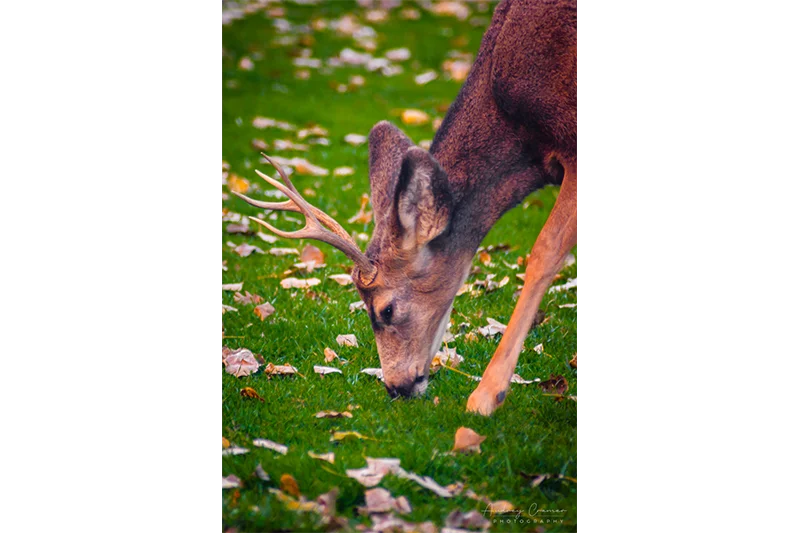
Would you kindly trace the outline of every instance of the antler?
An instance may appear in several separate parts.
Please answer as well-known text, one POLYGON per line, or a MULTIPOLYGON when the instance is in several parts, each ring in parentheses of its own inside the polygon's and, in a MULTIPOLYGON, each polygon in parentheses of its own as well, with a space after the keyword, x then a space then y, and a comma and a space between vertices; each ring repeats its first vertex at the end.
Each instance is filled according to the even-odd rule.
POLYGON ((338 222, 316 207, 308 203, 297 191, 279 164, 275 163, 270 157, 262 153, 263 157, 277 170, 282 180, 283 184, 257 170, 255 172, 262 178, 285 194, 290 199, 283 202, 265 202, 252 199, 235 191, 231 192, 251 205, 265 209, 288 211, 304 214, 306 221, 305 227, 300 230, 290 232, 282 231, 255 217, 248 217, 253 221, 265 227, 277 235, 286 238, 307 238, 317 240, 331 245, 345 253, 357 266, 361 281, 367 284, 373 281, 377 270, 351 237, 338 222))

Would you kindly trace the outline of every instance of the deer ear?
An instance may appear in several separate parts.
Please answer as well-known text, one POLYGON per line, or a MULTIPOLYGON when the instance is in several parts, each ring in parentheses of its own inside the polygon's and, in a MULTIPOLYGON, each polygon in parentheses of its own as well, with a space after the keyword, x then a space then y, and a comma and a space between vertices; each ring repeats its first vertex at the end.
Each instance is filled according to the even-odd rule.
POLYGON ((445 172, 431 154, 419 147, 409 148, 403 158, 397 189, 395 206, 399 228, 402 234, 403 248, 422 247, 443 233, 447 228, 450 220, 452 200, 445 172))
POLYGON ((394 201, 394 192, 396 188, 404 155, 409 148, 413 146, 413 142, 399 129, 387 121, 381 121, 372 128, 369 135, 369 165, 371 202, 376 216, 376 226, 379 218, 384 219, 390 215, 394 201))

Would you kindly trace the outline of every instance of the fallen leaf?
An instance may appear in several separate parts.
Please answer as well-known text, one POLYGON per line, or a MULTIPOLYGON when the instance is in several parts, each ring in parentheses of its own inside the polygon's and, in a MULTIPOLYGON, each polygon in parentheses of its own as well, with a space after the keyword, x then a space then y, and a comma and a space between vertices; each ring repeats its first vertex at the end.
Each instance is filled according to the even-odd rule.
POLYGON ((472 65, 471 61, 460 59, 454 60, 446 60, 442 65, 443 70, 454 80, 460 82, 464 81, 469 73, 472 65))
POLYGON ((334 169, 333 174, 334 177, 344 177, 352 175, 355 173, 354 169, 351 167, 338 167, 334 169))
POLYGON ((226 179, 229 190, 240 193, 246 193, 251 185, 248 180, 237 175, 231 172, 226 179))
POLYGON ((246 243, 242 243, 234 248, 233 251, 242 257, 247 257, 254 252, 262 254, 265 253, 261 249, 255 246, 250 245, 246 243))
POLYGON ((366 211, 366 208, 369 203, 369 196, 366 194, 362 194, 360 201, 360 207, 358 212, 352 217, 347 221, 352 224, 355 223, 363 224, 367 224, 371 222, 373 214, 372 211, 366 211))
POLYGON ((272 248, 268 251, 271 255, 278 256, 290 255, 291 254, 298 255, 301 253, 297 249, 293 248, 272 248))
POLYGON ((383 372, 381 368, 366 368, 359 371, 362 373, 377 377, 381 380, 383 380, 383 372))
POLYGON ((331 367, 316 365, 314 367, 314 372, 318 374, 323 375, 334 373, 342 373, 341 369, 331 367))
POLYGON ((514 506, 511 502, 503 500, 493 502, 488 505, 488 509, 492 516, 499 513, 507 513, 515 510, 514 506))
POLYGON ((301 253, 300 258, 303 263, 315 263, 321 265, 325 263, 325 256, 320 249, 315 246, 309 244, 304 247, 301 253))
POLYGON ((464 360, 464 357, 456 353, 456 348, 449 348, 445 346, 443 350, 436 353, 432 359, 430 368, 431 372, 437 371, 441 367, 445 366, 456 367, 464 360))
POLYGON ((264 371, 265 375, 271 376, 272 375, 287 375, 294 374, 298 373, 296 368, 291 365, 275 365, 272 363, 268 363, 265 367, 264 371))
POLYGON ((377 440, 370 437, 365 436, 355 431, 346 431, 344 432, 334 432, 330 440, 332 442, 337 441, 341 441, 350 437, 358 439, 367 440, 377 440))
POLYGON ((295 169, 299 175, 322 176, 326 176, 329 174, 329 170, 312 164, 305 159, 293 158, 292 161, 295 169))
POLYGON ((404 479, 409 479, 416 482, 421 486, 430 490, 442 497, 448 498, 454 495, 447 489, 438 484, 435 480, 427 476, 420 476, 411 472, 407 472, 401 468, 398 468, 395 475, 404 479))
POLYGON ((533 351, 538 354, 542 354, 544 350, 542 342, 533 347, 533 351))
POLYGON ((242 487, 241 480, 235 475, 231 474, 231 475, 222 478, 222 488, 225 489, 234 488, 238 488, 242 487))
POLYGON ((281 490, 270 488, 269 492, 275 495, 278 500, 282 502, 287 510, 298 512, 314 512, 318 513, 321 512, 320 505, 315 502, 311 502, 303 500, 298 501, 288 494, 281 490))
POLYGON ((283 474, 280 479, 281 490, 290 494, 298 498, 300 497, 300 492, 299 487, 296 480, 289 474, 283 474))
POLYGON ((338 335, 336 339, 338 344, 341 346, 347 346, 358 347, 358 343, 356 338, 354 334, 348 334, 344 335, 338 335))
POLYGON ((366 506, 358 508, 359 512, 363 514, 383 513, 395 511, 402 514, 407 514, 411 512, 411 508, 407 499, 403 495, 397 498, 393 498, 388 490, 381 488, 376 488, 365 491, 365 498, 366 506))
POLYGON ((336 352, 331 349, 327 347, 325 347, 324 352, 325 362, 329 363, 338 358, 338 354, 336 354, 336 352))
POLYGON ((237 291, 234 295, 234 301, 237 303, 246 305, 249 304, 258 304, 264 301, 261 296, 252 294, 246 291, 244 295, 237 291))
POLYGON ((243 398, 260 400, 262 402, 266 402, 252 387, 246 387, 240 390, 240 394, 243 398))
POLYGON ((481 251, 479 254, 479 258, 480 262, 486 266, 490 266, 492 263, 490 254, 485 251, 481 251))
POLYGON ((309 151, 309 146, 304 144, 298 144, 294 143, 290 140, 276 139, 273 143, 275 151, 309 151))
POLYGON ((499 333, 501 334, 505 332, 507 325, 505 325, 492 318, 487 318, 488 326, 480 327, 478 330, 483 336, 488 337, 493 336, 499 333))
POLYGON ((316 413, 315 418, 352 418, 352 414, 348 411, 341 412, 333 411, 321 411, 316 413))
POLYGON ((238 309, 234 307, 226 305, 227 304, 222 304, 222 312, 223 316, 226 312, 238 312, 238 309))
POLYGON ((366 303, 360 300, 359 301, 349 304, 349 308, 351 313, 359 310, 366 310, 366 303))
POLYGON ((486 530, 491 526, 491 522, 484 517, 482 513, 476 510, 472 510, 466 513, 459 510, 453 510, 447 517, 445 523, 448 528, 456 528, 479 529, 486 530))
POLYGON ((546 393, 553 393, 563 395, 569 388, 569 384, 564 376, 558 375, 558 376, 551 374, 549 379, 539 383, 539 387, 546 393))
POLYGON ((352 277, 348 274, 335 274, 327 277, 342 286, 346 286, 353 283, 352 277))
POLYGON ((328 130, 317 125, 313 126, 314 127, 298 130, 297 135, 298 139, 302 140, 307 137, 312 136, 323 137, 328 136, 328 130))
POLYGON ((233 445, 233 446, 222 450, 222 455, 225 456, 241 455, 249 452, 249 449, 247 449, 233 445))
POLYGON ((230 443, 223 435, 222 440, 222 448, 225 449, 229 448, 230 447, 230 443))
POLYGON ((324 454, 317 454, 311 451, 307 451, 308 455, 312 458, 329 462, 329 463, 334 464, 335 456, 333 452, 331 452, 324 454))
POLYGON ((367 137, 363 135, 352 133, 345 135, 344 140, 345 142, 353 146, 359 146, 363 144, 367 141, 367 137))
POLYGON ((363 485, 367 487, 372 487, 378 484, 386 474, 396 472, 400 465, 400 459, 392 458, 374 458, 366 457, 367 466, 360 469, 349 469, 345 471, 347 476, 356 480, 363 485))
POLYGON ((572 279, 568 279, 566 283, 561 285, 553 286, 547 292, 550 293, 562 291, 577 287, 577 278, 572 279))
POLYGON ((257 232, 256 234, 261 240, 271 244, 275 243, 278 239, 275 236, 261 232, 257 232))
POLYGON ((577 369, 577 353, 575 353, 573 357, 569 362, 570 367, 577 369))
POLYGON ((433 400, 433 404, 436 406, 438 406, 440 402, 439 397, 437 396, 435 396, 433 400))
POLYGON ((259 364, 254 355, 251 351, 245 348, 241 348, 228 354, 224 361, 226 372, 237 377, 247 376, 258 370, 259 364))
POLYGON ((562 304, 558 306, 560 309, 571 308, 576 308, 578 304, 574 303, 568 303, 566 304, 562 304))
POLYGON ((510 381, 512 383, 523 384, 525 385, 533 383, 536 380, 524 380, 520 375, 515 373, 512 377, 510 381))
POLYGON ((402 122, 408 125, 420 125, 428 123, 430 120, 429 116, 424 112, 420 110, 412 109, 404 109, 401 115, 402 122))
POLYGON ((270 440, 266 439, 253 439, 253 445, 259 447, 266 448, 277 452, 283 455, 286 455, 288 451, 288 446, 280 444, 270 440))
POLYGON ((275 308, 268 302, 266 302, 261 305, 255 307, 254 312, 262 321, 264 320, 275 312, 275 308))
POLYGON ((417 85, 424 85, 436 79, 438 75, 434 70, 428 70, 416 76, 415 76, 414 80, 417 85))
POLYGON ((270 477, 269 476, 264 470, 260 463, 257 465, 254 473, 260 480, 265 481, 270 481, 270 477))
POLYGON ((282 288, 287 289, 295 288, 296 289, 303 289, 312 287, 318 285, 321 281, 317 278, 297 279, 299 278, 289 277, 281 280, 280 284, 282 288))
POLYGON ((225 291, 241 291, 243 286, 243 282, 238 282, 240 283, 224 284, 222 286, 222 290, 225 291))
POLYGON ((486 438, 485 436, 481 436, 473 430, 462 426, 457 429, 455 436, 455 443, 452 451, 466 453, 480 453, 480 445, 486 438))

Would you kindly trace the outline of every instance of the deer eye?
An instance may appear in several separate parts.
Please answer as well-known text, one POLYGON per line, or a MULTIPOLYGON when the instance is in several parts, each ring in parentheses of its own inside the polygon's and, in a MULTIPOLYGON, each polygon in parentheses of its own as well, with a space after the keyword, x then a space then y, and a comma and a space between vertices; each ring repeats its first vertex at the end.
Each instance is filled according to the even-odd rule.
POLYGON ((393 314, 393 306, 390 304, 380 312, 383 324, 390 325, 393 314))

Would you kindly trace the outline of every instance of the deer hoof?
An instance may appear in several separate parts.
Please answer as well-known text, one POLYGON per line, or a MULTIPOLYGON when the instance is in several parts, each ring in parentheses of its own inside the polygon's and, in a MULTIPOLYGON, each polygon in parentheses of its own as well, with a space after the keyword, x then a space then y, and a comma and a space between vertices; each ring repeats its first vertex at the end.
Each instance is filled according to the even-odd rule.
POLYGON ((502 403, 505 398, 506 392, 505 390, 498 393, 482 390, 479 386, 470 396, 467 403, 467 411, 479 414, 485 416, 490 416, 502 403))

